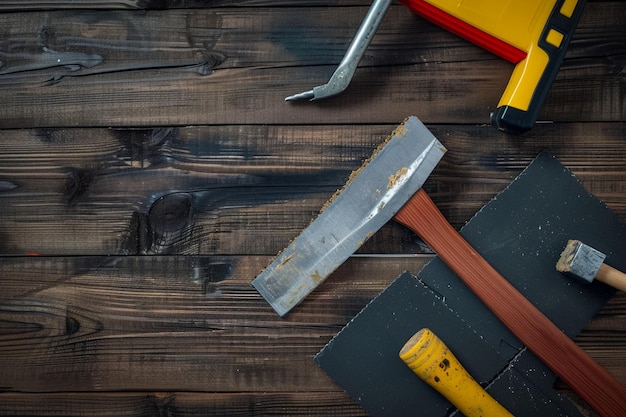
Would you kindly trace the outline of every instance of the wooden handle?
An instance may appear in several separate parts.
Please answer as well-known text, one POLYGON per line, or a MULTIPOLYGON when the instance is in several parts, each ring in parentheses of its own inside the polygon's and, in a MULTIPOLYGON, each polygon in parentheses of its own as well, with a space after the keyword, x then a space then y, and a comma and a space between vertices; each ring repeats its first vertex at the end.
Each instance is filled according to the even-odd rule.
POLYGON ((617 289, 626 292, 626 274, 610 266, 603 263, 600 267, 594 279, 596 279, 617 289))
POLYGON ((463 238, 447 221, 424 190, 420 189, 393 218, 408 227, 420 236, 457 275, 506 326, 543 362, 598 413, 603 417, 626 417, 626 389, 603 368, 589 356, 521 294, 466 242, 463 238))
POLYGON ((465 369, 462 365, 441 339, 428 329, 421 329, 407 341, 399 354, 400 358, 424 381, 447 399, 467 417, 514 417, 507 410, 484 390, 465 369))

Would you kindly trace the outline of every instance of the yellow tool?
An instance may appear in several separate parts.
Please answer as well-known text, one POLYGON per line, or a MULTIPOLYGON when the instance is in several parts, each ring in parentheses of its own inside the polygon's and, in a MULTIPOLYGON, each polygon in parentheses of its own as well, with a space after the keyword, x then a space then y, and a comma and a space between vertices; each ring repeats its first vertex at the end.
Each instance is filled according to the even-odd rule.
POLYGON ((409 339, 399 353, 400 358, 412 369, 414 373, 449 400, 453 405, 467 417, 513 417, 513 415, 509 412, 480 386, 465 369, 440 338, 430 330, 425 328, 419 331, 409 339))
MULTIPOLYGON (((415 13, 497 55, 515 64, 515 68, 495 112, 491 114, 492 125, 500 130, 513 133, 521 133, 533 127, 544 101, 561 65, 566 50, 584 8, 586 0, 399 0, 402 4, 415 13)), ((340 93, 347 87, 361 58, 382 20, 392 0, 374 0, 370 9, 342 61, 328 83, 306 92, 287 97, 286 100, 308 99, 313 100, 330 97, 340 93)))

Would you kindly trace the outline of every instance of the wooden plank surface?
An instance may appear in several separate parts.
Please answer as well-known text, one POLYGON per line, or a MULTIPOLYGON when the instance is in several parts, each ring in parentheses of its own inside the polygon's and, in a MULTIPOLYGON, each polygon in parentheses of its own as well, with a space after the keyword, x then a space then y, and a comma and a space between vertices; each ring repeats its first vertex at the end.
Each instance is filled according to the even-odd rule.
MULTIPOLYGON (((282 98, 325 82, 335 69, 367 7, 234 9, 228 8, 137 12, 67 11, 0 14, 0 28, 11 36, 1 35, 0 99, 5 105, 0 117, 2 127, 133 126, 220 124, 384 123, 403 119, 409 111, 430 123, 487 123, 505 87, 513 66, 415 17, 401 6, 390 9, 347 93, 327 103, 282 103, 282 98)), ((622 3, 590 3, 567 59, 539 118, 551 121, 578 121, 583 114, 585 121, 624 121, 622 65, 625 11, 622 3)))
POLYGON ((134 391, 148 389, 161 391, 251 392, 326 391, 329 383, 311 359, 320 346, 382 289, 381 283, 390 281, 404 269, 420 268, 429 257, 359 258, 343 266, 336 279, 313 296, 287 320, 280 319, 259 300, 258 295, 249 284, 249 279, 268 263, 269 257, 193 257, 189 256, 24 258, 8 259, 2 263, 2 274, 7 296, 2 306, 3 328, 5 332, 0 362, 9 391, 134 391), (340 279, 343 274, 358 278, 354 282, 340 279))
MULTIPOLYGON (((417 273, 432 256, 424 244, 399 225, 389 223, 286 319, 279 319, 249 284, 267 262, 305 227, 335 191, 401 120, 412 114, 421 118, 450 150, 424 186, 456 229, 509 183, 540 151, 549 150, 571 169, 585 186, 626 222, 626 117, 624 71, 626 44, 626 1, 590 1, 540 117, 542 122, 524 136, 507 136, 487 125, 513 67, 393 4, 346 93, 322 103, 284 103, 283 98, 327 81, 371 2, 359 0, 260 1, 256 0, 61 1, 27 0, 0 3, 0 298, 0 415, 25 416, 82 415, 144 416, 364 415, 363 411, 314 364, 311 357, 404 269, 417 273)), ((626 385, 626 296, 618 293, 577 338, 578 343, 626 385)), ((557 387, 577 399, 560 383, 557 387)))
MULTIPOLYGON (((166 129, 52 129, 6 130, 6 138, 0 142, 0 173, 2 180, 3 219, 0 223, 0 251, 5 254, 75 255, 98 254, 221 254, 270 255, 278 252, 315 216, 325 202, 395 126, 391 125, 303 126, 248 126, 208 126, 166 129)), ((569 123, 537 127, 532 138, 521 140, 505 136, 488 126, 429 126, 450 150, 436 169, 427 185, 440 207, 455 226, 460 227, 483 205, 500 191, 543 149, 551 150, 565 165, 570 167, 587 188, 622 217, 626 215, 626 205, 617 190, 626 188, 623 142, 624 123, 569 123)), ((404 253, 417 251, 406 231, 390 225, 364 250, 368 252, 404 253)))

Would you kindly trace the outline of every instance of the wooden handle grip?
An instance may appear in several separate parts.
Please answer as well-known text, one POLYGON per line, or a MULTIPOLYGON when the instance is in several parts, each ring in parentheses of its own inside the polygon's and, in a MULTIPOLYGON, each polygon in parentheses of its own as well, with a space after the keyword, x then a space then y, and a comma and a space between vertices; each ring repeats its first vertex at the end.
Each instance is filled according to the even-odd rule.
POLYGON ((603 417, 626 417, 626 389, 603 368, 589 356, 520 293, 465 241, 461 235, 451 226, 424 190, 420 189, 395 216, 395 220, 405 225, 418 234, 499 319, 543 362, 598 413, 603 417))
POLYGON ((600 267, 594 279, 596 279, 621 291, 626 292, 626 274, 610 266, 603 263, 600 267))
POLYGON ((412 369, 415 374, 445 397, 462 413, 467 417, 514 417, 507 410, 484 390, 465 369, 462 365, 441 339, 428 329, 422 329, 406 342, 399 354, 400 358, 412 369))

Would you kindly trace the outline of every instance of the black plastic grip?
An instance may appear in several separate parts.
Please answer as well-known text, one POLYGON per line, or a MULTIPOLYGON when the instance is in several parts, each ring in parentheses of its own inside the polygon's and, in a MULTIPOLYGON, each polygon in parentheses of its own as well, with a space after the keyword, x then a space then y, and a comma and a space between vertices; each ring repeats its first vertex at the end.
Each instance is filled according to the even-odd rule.
MULTIPOLYGON (((549 60, 538 83, 535 87, 528 109, 524 110, 506 105, 497 108, 491 115, 491 123, 497 129, 508 133, 519 134, 527 131, 534 126, 542 106, 549 93, 550 88, 558 73, 567 49, 586 3, 586 0, 578 0, 570 17, 560 13, 566 0, 560 0, 555 5, 537 43, 540 48, 547 53, 549 60), (553 30, 564 36, 558 47, 547 41, 548 35, 553 30)), ((516 65, 524 65, 523 61, 516 65)))

